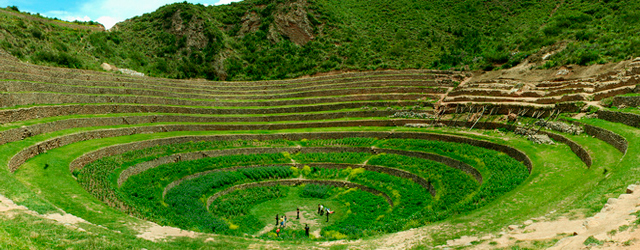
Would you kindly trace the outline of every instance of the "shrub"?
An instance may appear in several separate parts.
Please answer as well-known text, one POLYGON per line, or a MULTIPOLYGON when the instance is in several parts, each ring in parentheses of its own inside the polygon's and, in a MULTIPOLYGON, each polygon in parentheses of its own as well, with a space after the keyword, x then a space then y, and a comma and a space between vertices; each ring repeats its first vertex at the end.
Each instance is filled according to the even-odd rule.
POLYGON ((303 187, 301 192, 300 197, 309 198, 318 198, 322 199, 328 197, 329 195, 329 191, 331 190, 331 186, 323 185, 312 184, 308 184, 303 187))

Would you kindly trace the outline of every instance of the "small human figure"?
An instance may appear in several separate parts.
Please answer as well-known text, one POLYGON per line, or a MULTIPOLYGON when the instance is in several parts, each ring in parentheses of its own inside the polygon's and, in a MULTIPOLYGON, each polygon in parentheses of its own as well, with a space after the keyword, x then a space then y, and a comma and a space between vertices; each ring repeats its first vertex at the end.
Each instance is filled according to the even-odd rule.
POLYGON ((277 228, 276 231, 277 237, 281 236, 279 235, 280 233, 280 228, 277 228))
POLYGON ((330 211, 328 207, 326 210, 326 215, 327 219, 326 222, 330 221, 329 220, 330 211))
POLYGON ((321 214, 322 209, 322 205, 320 204, 318 204, 318 214, 321 214))
POLYGON ((286 214, 283 219, 283 227, 286 227, 287 219, 286 214))
POLYGON ((277 228, 279 221, 279 216, 277 213, 275 218, 276 220, 275 225, 277 228))
POLYGON ((301 209, 297 208, 297 219, 300 219, 300 210, 301 209))
POLYGON ((305 224, 305 233, 308 238, 309 236, 309 229, 310 229, 308 225, 309 224, 305 224))
POLYGON ((322 205, 320 205, 320 214, 321 216, 324 215, 324 206, 322 205))

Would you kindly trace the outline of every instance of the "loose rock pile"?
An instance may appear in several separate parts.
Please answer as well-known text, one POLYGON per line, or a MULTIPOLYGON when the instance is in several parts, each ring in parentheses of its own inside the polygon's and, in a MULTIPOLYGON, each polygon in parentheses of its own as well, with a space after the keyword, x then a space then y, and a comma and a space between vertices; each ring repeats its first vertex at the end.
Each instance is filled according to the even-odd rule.
POLYGON ((584 131, 582 127, 571 124, 572 125, 561 122, 556 122, 550 121, 540 120, 535 123, 535 125, 544 127, 545 128, 560 132, 567 133, 575 135, 579 135, 583 133, 584 131))
POLYGON ((536 131, 528 129, 521 127, 519 127, 515 129, 514 133, 525 136, 528 140, 532 141, 535 144, 541 144, 554 145, 555 143, 554 141, 550 139, 548 135, 542 134, 537 134, 536 131))
POLYGON ((404 111, 400 112, 397 112, 393 114, 390 118, 410 118, 429 119, 435 119, 435 117, 433 114, 425 113, 418 113, 411 111, 404 111))
POLYGON ((441 123, 428 124, 426 123, 408 123, 404 125, 405 127, 418 128, 435 127, 444 127, 445 125, 441 123))

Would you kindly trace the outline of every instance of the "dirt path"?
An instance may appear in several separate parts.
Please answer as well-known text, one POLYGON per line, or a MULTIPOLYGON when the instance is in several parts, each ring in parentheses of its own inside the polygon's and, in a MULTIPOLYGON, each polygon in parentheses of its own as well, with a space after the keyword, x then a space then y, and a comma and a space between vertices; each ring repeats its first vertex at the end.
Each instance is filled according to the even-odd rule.
POLYGON ((0 213, 4 213, 11 212, 14 210, 27 210, 27 208, 23 206, 20 206, 16 204, 11 200, 1 195, 0 196, 0 213))
POLYGON ((164 239, 168 237, 187 237, 194 238, 201 234, 191 231, 183 230, 178 228, 165 226, 161 226, 154 223, 149 222, 138 231, 141 233, 137 235, 137 237, 153 241, 156 241, 164 239))
POLYGON ((85 230, 80 227, 80 223, 90 224, 90 223, 79 217, 74 216, 74 215, 62 212, 63 213, 54 213, 42 215, 34 211, 29 210, 27 207, 15 204, 12 200, 0 194, 0 213, 10 218, 17 213, 24 213, 43 218, 56 221, 57 222, 63 224, 72 228, 77 229, 83 231, 85 230))
POLYGON ((480 238, 476 236, 467 236, 457 239, 448 241, 446 245, 437 248, 444 248, 464 246, 469 246, 472 242, 483 241, 481 244, 475 245, 473 249, 490 249, 508 247, 522 242, 533 241, 541 241, 561 238, 551 249, 557 250, 574 249, 587 249, 584 243, 587 238, 592 237, 604 243, 596 248, 609 249, 618 249, 622 248, 637 249, 640 237, 640 231, 628 230, 637 218, 632 214, 640 210, 640 186, 632 185, 628 187, 627 194, 621 194, 618 199, 610 198, 600 212, 590 218, 571 220, 564 218, 552 221, 545 221, 544 217, 531 219, 523 225, 515 225, 509 226, 508 232, 502 232, 496 236, 490 235, 480 238))

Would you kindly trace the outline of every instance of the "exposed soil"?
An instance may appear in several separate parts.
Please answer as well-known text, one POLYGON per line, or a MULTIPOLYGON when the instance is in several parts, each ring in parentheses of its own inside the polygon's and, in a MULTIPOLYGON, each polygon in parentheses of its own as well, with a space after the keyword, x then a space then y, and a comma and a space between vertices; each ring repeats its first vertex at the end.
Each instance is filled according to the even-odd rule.
POLYGON ((30 210, 26 207, 15 204, 12 200, 0 195, 0 213, 10 218, 16 213, 25 213, 42 218, 53 220, 65 225, 84 231, 83 229, 79 227, 80 223, 89 223, 81 218, 72 215, 67 213, 55 213, 42 215, 30 210))
POLYGON ((0 196, 0 213, 5 213, 10 212, 14 210, 27 210, 27 208, 23 206, 20 206, 16 204, 11 200, 1 195, 0 196))
POLYGON ((141 233, 136 236, 138 237, 152 241, 156 241, 171 237, 187 237, 194 238, 201 234, 191 231, 183 230, 178 228, 165 226, 161 226, 154 223, 149 222, 138 231, 141 233))
POLYGON ((634 222, 637 218, 632 214, 640 210, 640 186, 630 185, 626 194, 622 194, 617 199, 611 198, 599 213, 591 217, 571 220, 564 217, 553 221, 547 221, 544 217, 531 219, 523 225, 512 225, 498 235, 488 235, 481 238, 477 236, 466 236, 459 239, 447 241, 447 245, 439 246, 439 248, 470 246, 472 242, 483 241, 481 244, 475 245, 473 249, 490 249, 506 247, 514 245, 518 242, 541 241, 559 239, 557 243, 549 249, 619 249, 623 248, 638 249, 638 240, 640 240, 640 231, 630 230, 635 228, 634 222), (600 246, 587 246, 583 244, 590 236, 605 243, 600 246), (625 229, 618 233, 617 229, 625 229))

